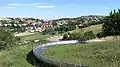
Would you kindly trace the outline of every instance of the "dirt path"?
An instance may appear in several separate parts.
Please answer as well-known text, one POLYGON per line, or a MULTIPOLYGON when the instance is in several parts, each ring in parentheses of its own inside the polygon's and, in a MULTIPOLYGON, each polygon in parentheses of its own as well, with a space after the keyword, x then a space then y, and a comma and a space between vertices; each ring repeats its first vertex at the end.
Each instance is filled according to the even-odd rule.
POLYGON ((46 39, 52 42, 56 42, 60 41, 63 37, 64 36, 54 36, 46 39))

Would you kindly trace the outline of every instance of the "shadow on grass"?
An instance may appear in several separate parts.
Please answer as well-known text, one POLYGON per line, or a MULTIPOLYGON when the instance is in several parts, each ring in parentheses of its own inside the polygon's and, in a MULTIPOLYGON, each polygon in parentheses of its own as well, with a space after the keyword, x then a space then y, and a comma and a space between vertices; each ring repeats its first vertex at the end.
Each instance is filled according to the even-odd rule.
POLYGON ((30 51, 27 55, 26 60, 32 65, 36 67, 58 67, 53 65, 52 65, 43 61, 38 59, 34 56, 33 51, 30 51))

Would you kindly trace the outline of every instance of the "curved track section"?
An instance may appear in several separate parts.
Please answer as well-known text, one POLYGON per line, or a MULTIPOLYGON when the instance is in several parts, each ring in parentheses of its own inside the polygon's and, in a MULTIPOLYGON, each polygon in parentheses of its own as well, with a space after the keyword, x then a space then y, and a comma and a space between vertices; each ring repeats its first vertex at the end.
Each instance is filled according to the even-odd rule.
POLYGON ((81 43, 92 42, 96 42, 105 41, 103 40, 94 40, 80 41, 76 40, 73 40, 69 41, 63 41, 50 43, 40 45, 34 49, 33 50, 34 55, 40 60, 41 60, 50 64, 51 64, 61 67, 91 67, 89 66, 82 66, 70 63, 65 63, 61 62, 58 60, 54 60, 44 56, 42 52, 46 49, 53 46, 65 44, 70 44, 81 43))

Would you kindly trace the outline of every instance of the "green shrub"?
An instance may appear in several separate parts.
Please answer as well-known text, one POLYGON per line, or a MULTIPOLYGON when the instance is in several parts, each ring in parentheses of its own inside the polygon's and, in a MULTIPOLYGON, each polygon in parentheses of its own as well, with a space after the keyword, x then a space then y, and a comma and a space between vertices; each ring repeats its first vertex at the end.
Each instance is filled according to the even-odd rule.
POLYGON ((64 33, 64 31, 58 31, 59 34, 64 33))
POLYGON ((42 35, 46 35, 45 31, 44 33, 43 31, 42 35))
POLYGON ((52 32, 51 35, 55 35, 56 33, 57 32, 52 32))
POLYGON ((105 34, 102 32, 100 32, 95 35, 99 38, 105 37, 105 34))
POLYGON ((49 34, 50 34, 54 31, 53 28, 49 28, 51 29, 47 29, 42 32, 44 34, 42 35, 49 34))
POLYGON ((96 37, 94 33, 92 31, 88 31, 84 33, 84 37, 86 40, 93 39, 96 37))
POLYGON ((88 31, 84 33, 82 33, 78 32, 65 34, 63 37, 63 40, 85 40, 94 39, 96 37, 94 33, 92 31, 88 31))
POLYGON ((63 39, 64 40, 68 40, 68 34, 64 34, 63 39))
POLYGON ((84 35, 81 33, 77 33, 79 32, 75 33, 70 34, 70 35, 69 39, 72 40, 80 40, 84 39, 84 35))
POLYGON ((0 50, 5 49, 11 48, 12 46, 16 45, 17 41, 21 39, 17 37, 14 37, 13 33, 10 31, 6 29, 0 29, 0 50))

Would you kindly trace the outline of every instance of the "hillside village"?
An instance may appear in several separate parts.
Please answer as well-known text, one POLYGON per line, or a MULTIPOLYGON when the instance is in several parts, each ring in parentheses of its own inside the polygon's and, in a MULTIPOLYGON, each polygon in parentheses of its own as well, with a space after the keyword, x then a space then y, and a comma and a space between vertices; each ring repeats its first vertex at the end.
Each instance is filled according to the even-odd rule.
POLYGON ((20 30, 20 32, 26 32, 24 31, 31 32, 37 32, 35 31, 40 32, 41 32, 52 27, 55 27, 61 25, 66 24, 70 22, 75 22, 79 23, 79 26, 83 26, 84 23, 92 23, 94 26, 94 23, 102 23, 100 22, 104 17, 105 16, 90 15, 88 16, 83 16, 75 18, 63 18, 55 20, 47 20, 32 18, 14 18, 8 17, 4 18, 0 18, 0 27, 10 28, 10 29, 15 31, 13 32, 18 32, 16 31, 20 30))
POLYGON ((120 67, 120 0, 66 0, 1 0, 0 5, 1 10, 0 11, 0 67, 120 67))

